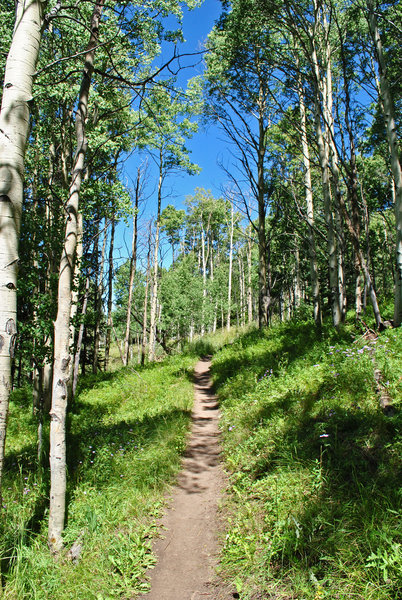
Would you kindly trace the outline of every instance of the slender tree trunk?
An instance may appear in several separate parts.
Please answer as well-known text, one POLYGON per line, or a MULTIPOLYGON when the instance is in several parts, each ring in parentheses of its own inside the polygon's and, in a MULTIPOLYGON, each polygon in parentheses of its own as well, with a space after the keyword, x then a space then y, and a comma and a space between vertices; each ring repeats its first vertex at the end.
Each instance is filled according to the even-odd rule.
MULTIPOLYGON (((205 334, 205 306, 207 294, 207 273, 206 264, 207 262, 205 248, 205 232, 203 224, 201 226, 201 252, 202 268, 203 286, 202 309, 201 336, 205 334)), ((202 215, 201 217, 201 224, 202 222, 202 215)))
POLYGON ((402 323, 402 170, 399 155, 397 134, 393 101, 388 79, 387 68, 377 21, 374 4, 373 0, 368 0, 368 19, 370 30, 374 45, 378 64, 382 102, 383 104, 387 138, 390 151, 391 166, 395 187, 395 206, 396 228, 396 266, 395 289, 394 314, 394 325, 399 327, 402 323))
MULTIPOLYGON (((358 237, 360 237, 360 213, 358 197, 358 178, 356 160, 355 142, 353 133, 351 117, 351 106, 349 76, 347 70, 347 58, 345 52, 343 38, 343 34, 337 21, 338 30, 340 45, 340 53, 343 77, 343 84, 345 95, 345 106, 344 111, 346 128, 349 140, 349 148, 350 156, 349 163, 346 167, 348 196, 352 212, 353 227, 358 237)), ((356 282, 355 287, 355 296, 356 316, 359 320, 362 310, 362 298, 361 275, 359 259, 355 252, 354 262, 354 266, 356 282)))
POLYGON ((109 257, 108 261, 109 265, 108 274, 108 290, 107 313, 107 325, 105 345, 105 370, 107 370, 109 362, 110 346, 111 342, 112 322, 112 313, 113 291, 113 273, 114 269, 113 258, 114 247, 115 227, 115 219, 112 215, 111 224, 111 230, 109 246, 109 257))
POLYGON ((42 13, 45 3, 37 0, 20 0, 16 5, 16 16, 11 46, 7 56, 0 116, 0 495, 1 493, 1 478, 3 469, 9 398, 11 387, 11 369, 16 337, 16 305, 18 246, 23 195, 25 146, 29 131, 29 102, 32 98, 32 83, 40 45, 42 22, 42 13))
MULTIPOLYGON (((260 329, 268 325, 268 315, 270 300, 267 282, 267 242, 266 227, 265 182, 264 163, 266 147, 266 131, 263 122, 263 108, 260 106, 259 131, 259 141, 257 165, 258 189, 258 240, 259 262, 259 327, 260 329)), ((260 89, 260 104, 262 101, 262 92, 260 89)))
POLYGON ((154 258, 152 288, 151 299, 150 322, 149 351, 149 361, 152 362, 155 358, 156 332, 157 305, 158 303, 158 261, 159 247, 160 225, 161 203, 163 175, 162 152, 160 154, 160 163, 158 187, 158 201, 156 225, 155 239, 154 258))
POLYGON ((351 238, 355 253, 358 258, 360 267, 362 269, 372 304, 377 327, 381 329, 383 326, 383 322, 381 316, 373 283, 367 262, 361 249, 359 236, 358 235, 354 228, 352 219, 349 215, 342 195, 340 199, 341 203, 341 207, 351 238))
POLYGON ((72 386, 72 399, 75 397, 78 381, 80 361, 81 352, 84 332, 85 324, 84 320, 86 315, 88 302, 89 290, 90 284, 90 280, 88 276, 86 279, 85 289, 82 307, 81 312, 81 321, 78 335, 75 355, 74 362, 73 379, 72 386))
POLYGON ((228 304, 227 319, 227 323, 226 327, 228 331, 230 330, 231 316, 231 307, 232 285, 232 278, 233 256, 233 243, 234 221, 234 211, 233 204, 231 201, 231 217, 230 226, 229 249, 229 264, 228 287, 228 304))
POLYGON ((300 254, 299 249, 300 248, 296 247, 295 252, 295 261, 294 284, 294 308, 296 309, 300 307, 301 299, 301 289, 300 266, 300 254))
POLYGON ((75 121, 77 148, 66 210, 67 218, 64 245, 60 264, 58 294, 58 310, 55 324, 54 357, 54 371, 50 431, 50 497, 48 543, 52 553, 58 553, 63 545, 62 535, 65 516, 66 472, 66 419, 68 387, 72 365, 72 358, 69 344, 70 334, 71 290, 77 239, 77 222, 79 198, 84 167, 85 156, 88 144, 85 131, 85 123, 88 111, 88 100, 94 61, 95 50, 98 42, 99 24, 103 6, 103 0, 98 0, 93 11, 90 27, 91 32, 86 54, 84 71, 80 89, 77 113, 75 121))
POLYGON ((320 72, 315 48, 313 46, 312 59, 312 63, 314 68, 315 78, 314 103, 315 113, 315 130, 318 148, 321 171, 325 218, 327 230, 327 249, 328 255, 331 303, 333 323, 336 328, 341 324, 341 309, 339 301, 338 263, 331 202, 328 158, 323 134, 321 125, 320 92, 320 72))
MULTIPOLYGON (((107 222, 105 218, 103 241, 100 260, 101 261, 97 263, 97 270, 96 275, 97 279, 96 283, 95 304, 95 320, 94 343, 93 354, 92 371, 95 375, 98 371, 100 344, 100 332, 103 313, 103 307, 102 303, 104 287, 103 282, 104 267, 106 250, 107 234, 107 222)), ((98 252, 96 252, 96 259, 99 261, 98 252)))
POLYGON ((138 222, 138 210, 140 190, 140 177, 141 171, 138 167, 135 194, 134 212, 133 221, 133 227, 132 248, 130 260, 129 288, 128 293, 127 310, 126 327, 124 343, 124 349, 123 364, 127 365, 129 360, 130 332, 131 315, 133 292, 134 279, 136 271, 137 253, 138 222))
POLYGON ((245 297, 246 296, 245 289, 245 280, 244 265, 242 253, 240 252, 238 256, 239 274, 240 301, 240 316, 241 326, 244 327, 245 325, 246 306, 245 297))
POLYGON ((299 75, 298 82, 298 92, 300 112, 304 173, 304 181, 306 205, 308 232, 308 245, 310 264, 310 276, 313 305, 313 314, 316 325, 320 327, 322 324, 322 318, 320 298, 319 276, 318 269, 316 246, 314 230, 314 213, 313 194, 311 178, 311 167, 309 147, 307 137, 306 112, 301 78, 299 75))
POLYGON ((252 282, 252 247, 251 230, 250 226, 250 235, 248 235, 247 240, 246 253, 247 251, 247 301, 248 319, 248 323, 251 324, 253 320, 253 305, 252 282))
MULTIPOLYGON (((75 321, 78 310, 79 292, 79 287, 83 254, 83 218, 82 213, 78 212, 77 217, 77 243, 74 270, 73 287, 71 295, 70 329, 70 340, 69 345, 72 356, 76 355, 75 354, 74 346, 75 342, 75 321)), ((71 372, 71 380, 69 384, 69 390, 68 397, 73 398, 74 395, 72 390, 73 386, 74 369, 72 367, 71 372)))
POLYGON ((342 220, 339 214, 340 208, 340 197, 341 193, 340 184, 340 176, 337 151, 335 144, 335 131, 333 113, 332 61, 331 59, 332 51, 329 36, 329 25, 326 17, 325 10, 323 10, 323 29, 324 33, 326 77, 322 80, 323 93, 322 91, 324 124, 324 143, 327 156, 327 160, 332 176, 332 188, 335 201, 332 204, 332 209, 335 216, 335 227, 337 234, 337 242, 338 292, 341 321, 343 321, 346 315, 346 299, 344 281, 345 281, 344 270, 344 258, 343 251, 344 249, 342 220))

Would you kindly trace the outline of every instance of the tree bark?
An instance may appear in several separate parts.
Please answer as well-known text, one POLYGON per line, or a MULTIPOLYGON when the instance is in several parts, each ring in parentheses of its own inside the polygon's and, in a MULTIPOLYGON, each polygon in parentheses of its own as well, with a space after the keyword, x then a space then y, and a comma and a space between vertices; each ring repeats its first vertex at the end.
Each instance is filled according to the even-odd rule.
POLYGON ((7 56, 0 116, 0 494, 4 458, 6 431, 11 383, 11 369, 16 337, 16 304, 18 249, 18 244, 23 196, 25 147, 29 131, 29 102, 32 98, 32 83, 40 45, 44 2, 37 0, 21 0, 16 3, 16 17, 11 46, 7 56))
POLYGON ((113 261, 114 244, 115 230, 115 221, 114 216, 112 216, 111 223, 111 229, 109 247, 109 257, 108 261, 109 265, 108 274, 108 290, 107 313, 107 325, 105 345, 105 371, 107 370, 109 362, 110 346, 111 342, 112 322, 112 312, 113 290, 113 272, 114 268, 113 261))
POLYGON ((161 204, 162 187, 163 177, 163 171, 162 152, 160 152, 160 162, 158 188, 158 202, 156 224, 153 273, 151 301, 150 320, 149 353, 149 361, 153 361, 155 358, 156 332, 157 307, 158 299, 158 262, 159 246, 160 226, 161 204))
POLYGON ((75 397, 78 381, 79 370, 81 351, 84 333, 85 325, 84 319, 87 311, 88 299, 89 294, 90 280, 88 276, 86 279, 85 289, 82 307, 81 312, 81 321, 78 334, 76 349, 74 360, 74 365, 72 387, 72 399, 75 397))
MULTIPOLYGON (((104 227, 104 233, 100 260, 99 262, 98 252, 96 252, 97 266, 96 277, 95 300, 95 322, 94 341, 93 354, 92 371, 95 375, 98 370, 100 343, 100 337, 101 323, 103 315, 103 304, 102 302, 104 289, 103 280, 104 266, 106 250, 107 234, 107 228, 108 226, 105 218, 104 227)), ((98 243, 98 237, 97 239, 97 245, 98 243)))
POLYGON ((50 430, 50 496, 48 542, 50 550, 57 555, 63 545, 62 534, 64 526, 65 512, 66 477, 66 416, 68 396, 68 387, 72 365, 72 357, 69 345, 70 334, 71 290, 77 239, 77 224, 79 200, 86 151, 88 143, 85 130, 85 124, 88 112, 88 99, 94 65, 95 50, 98 42, 99 26, 104 0, 98 0, 94 8, 90 25, 90 37, 85 58, 84 72, 81 85, 75 122, 77 147, 66 209, 67 216, 64 245, 60 263, 58 293, 58 310, 54 330, 54 370, 50 430))
POLYGON ((248 319, 248 323, 251 324, 253 320, 253 306, 252 283, 252 251, 251 226, 250 229, 250 234, 248 235, 247 242, 246 253, 247 251, 247 305, 248 319))
POLYGON ((227 319, 227 323, 226 327, 229 332, 231 323, 231 308, 232 286, 232 278, 233 256, 233 243, 234 221, 234 213, 233 202, 231 202, 231 219, 230 224, 229 247, 229 263, 228 286, 228 300, 227 319))
POLYGON ((146 351, 147 343, 147 319, 148 301, 149 287, 150 277, 151 245, 151 241, 152 221, 149 226, 148 248, 147 261, 146 280, 144 300, 144 307, 142 329, 143 330, 142 335, 141 360, 141 365, 145 364, 146 351))
POLYGON ((395 287, 394 310, 394 325, 399 327, 402 323, 402 170, 399 155, 394 108, 392 96, 387 75, 387 68, 378 27, 377 19, 373 0, 367 0, 369 26, 375 49, 378 65, 380 81, 380 87, 386 125, 386 131, 387 139, 390 151, 391 166, 395 187, 395 206, 396 228, 396 266, 395 287))
POLYGON ((313 193, 311 177, 311 169, 310 154, 307 136, 306 111, 301 77, 299 75, 298 80, 298 93, 300 113, 302 143, 304 172, 304 180, 308 233, 308 245, 310 265, 310 276, 313 305, 313 314, 316 325, 320 327, 322 324, 322 318, 320 298, 319 276, 318 269, 316 246, 314 230, 314 214, 313 193))
POLYGON ((123 364, 126 366, 129 360, 130 334, 131 313, 133 293, 134 278, 136 273, 137 251, 138 223, 138 211, 140 191, 140 179, 141 171, 138 167, 137 176, 135 194, 133 225, 132 250, 130 260, 129 289, 128 294, 127 309, 126 326, 124 342, 123 364))
POLYGON ((321 123, 321 104, 320 100, 321 96, 320 83, 321 80, 318 60, 315 48, 315 40, 316 31, 311 32, 312 49, 311 62, 313 67, 314 75, 314 108, 315 112, 314 117, 315 130, 318 149, 321 172, 325 219, 327 230, 327 245, 329 272, 331 299, 332 317, 334 326, 337 327, 341 324, 341 309, 339 299, 338 265, 336 243, 333 220, 329 173, 328 155, 326 149, 321 123))

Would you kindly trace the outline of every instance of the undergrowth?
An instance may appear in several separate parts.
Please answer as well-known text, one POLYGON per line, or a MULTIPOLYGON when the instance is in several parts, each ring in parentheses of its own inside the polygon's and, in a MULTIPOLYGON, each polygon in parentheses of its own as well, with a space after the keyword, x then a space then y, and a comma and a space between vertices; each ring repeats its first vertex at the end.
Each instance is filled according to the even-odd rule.
POLYGON ((251 331, 217 353, 213 360, 213 375, 223 414, 221 422, 226 463, 230 474, 230 486, 225 511, 227 523, 222 560, 222 574, 235 585, 241 599, 348 600, 396 600, 401 597, 402 553, 400 522, 401 478, 400 463, 401 449, 402 330, 392 330, 384 333, 376 340, 367 341, 349 325, 338 332, 328 327, 319 333, 310 321, 281 324, 263 332, 251 331), (373 373, 374 363, 382 370, 383 382, 395 404, 390 417, 381 411, 373 373))
POLYGON ((3 517, 1 529, 2 597, 7 600, 79 600, 109 600, 132 597, 148 588, 143 572, 155 561, 150 550, 150 541, 155 531, 155 519, 160 513, 165 487, 177 471, 185 445, 193 397, 192 371, 196 356, 190 353, 142 368, 128 368, 84 380, 69 417, 68 450, 68 505, 67 524, 64 535, 66 555, 56 562, 50 555, 46 542, 49 483, 47 468, 38 468, 36 464, 36 428, 29 405, 29 390, 20 390, 14 394, 10 410, 6 465, 3 484, 3 517), (81 548, 78 563, 68 559, 68 551, 74 543, 81 548))

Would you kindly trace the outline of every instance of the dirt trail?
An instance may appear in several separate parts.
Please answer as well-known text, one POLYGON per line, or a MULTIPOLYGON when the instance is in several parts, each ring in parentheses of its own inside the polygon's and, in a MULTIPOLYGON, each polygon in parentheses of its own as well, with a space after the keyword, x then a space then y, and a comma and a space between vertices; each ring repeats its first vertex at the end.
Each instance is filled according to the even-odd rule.
POLYGON ((162 520, 162 526, 167 529, 162 531, 163 539, 158 539, 153 547, 158 559, 156 567, 150 572, 151 582, 151 591, 141 598, 145 600, 215 600, 217 590, 212 583, 218 547, 217 540, 217 509, 224 483, 224 477, 220 462, 219 432, 218 427, 219 413, 217 401, 211 390, 209 371, 211 362, 207 359, 198 361, 195 370, 195 400, 192 415, 192 428, 190 438, 176 486, 172 492, 172 501, 162 520))

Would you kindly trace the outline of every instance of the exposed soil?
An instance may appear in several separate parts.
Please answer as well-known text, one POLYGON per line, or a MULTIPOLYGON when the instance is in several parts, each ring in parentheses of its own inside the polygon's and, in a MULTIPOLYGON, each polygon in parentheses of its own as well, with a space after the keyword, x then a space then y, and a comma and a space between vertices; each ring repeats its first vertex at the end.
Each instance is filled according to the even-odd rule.
MULTIPOLYGON (((153 548, 158 560, 154 569, 150 571, 151 591, 141 598, 145 600, 215 600, 222 595, 222 589, 216 579, 215 572, 218 549, 218 506, 225 483, 224 475, 220 461, 219 431, 218 427, 219 413, 218 404, 212 392, 209 372, 210 360, 206 358, 198 362, 195 369, 195 400, 192 415, 192 429, 179 476, 175 487, 172 491, 170 505, 162 519, 161 538, 157 539, 153 548)), ((231 593, 226 593, 225 598, 234 598, 231 593)))

